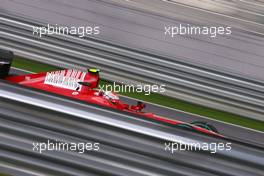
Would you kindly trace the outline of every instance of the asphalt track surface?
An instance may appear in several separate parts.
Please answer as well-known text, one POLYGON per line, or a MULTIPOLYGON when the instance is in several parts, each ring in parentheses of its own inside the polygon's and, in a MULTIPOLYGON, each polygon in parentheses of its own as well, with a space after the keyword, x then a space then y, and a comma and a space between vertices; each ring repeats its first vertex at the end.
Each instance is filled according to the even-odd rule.
MULTIPOLYGON (((148 112, 152 112, 158 115, 159 115, 173 119, 180 120, 186 122, 200 121, 204 121, 208 122, 216 127, 220 133, 228 137, 241 141, 241 140, 245 142, 262 146, 264 145, 264 133, 262 132, 257 131, 230 124, 217 121, 207 118, 193 114, 192 114, 178 110, 160 106, 158 105, 145 102, 146 103, 146 107, 145 111, 148 112)), ((122 99, 125 103, 132 104, 136 104, 138 100, 132 99, 128 97, 121 97, 121 101, 122 99)), ((28 73, 25 70, 21 70, 13 68, 10 73, 18 75, 24 74, 28 73)))
MULTIPOLYGON (((48 165, 45 161, 41 160, 39 155, 34 155, 34 160, 32 160, 32 156, 25 156, 25 155, 29 153, 31 144, 30 141, 24 141, 24 139, 29 137, 26 135, 30 131, 34 138, 38 138, 41 136, 43 140, 52 137, 61 137, 70 128, 63 128, 60 123, 55 124, 53 120, 56 118, 50 118, 51 123, 46 123, 40 122, 38 116, 46 117, 49 115, 37 110, 35 112, 35 121, 34 123, 38 123, 40 128, 35 129, 34 124, 32 127, 32 122, 29 115, 23 116, 28 118, 26 124, 25 121, 18 123, 16 121, 2 115, 1 117, 9 120, 3 120, 0 125, 2 125, 2 129, 9 130, 13 132, 10 139, 9 133, 5 136, 5 141, 9 140, 9 144, 5 143, 4 148, 5 152, 3 152, 3 143, 1 143, 2 151, 0 152, 3 157, 4 154, 6 158, 10 157, 17 158, 21 157, 23 159, 31 160, 32 164, 39 167, 48 165), (55 129, 59 129, 59 134, 54 133, 54 131, 48 131, 52 128, 55 129), (16 152, 18 148, 19 153, 16 152), (25 131, 27 128, 29 131, 25 131), (24 155, 24 158, 20 155, 24 155)), ((175 159, 177 164, 170 163, 164 170, 163 175, 222 175, 250 175, 248 176, 254 175, 254 169, 251 168, 252 165, 245 162, 239 163, 239 161, 230 159, 230 160, 223 161, 217 159, 212 156, 208 157, 203 157, 198 154, 187 154, 187 155, 179 153, 175 159), (185 167, 186 161, 190 163, 195 163, 195 168, 190 169, 189 167, 185 167), (217 166, 217 170, 212 170, 213 166, 217 166), (205 166, 203 162, 206 162, 205 166), (240 168, 243 166, 243 169, 240 168), (189 159, 186 157, 190 157, 189 159)), ((53 163, 49 163, 49 168, 55 170, 59 171, 62 175, 67 175, 62 173, 70 168, 72 172, 71 173, 78 172, 80 174, 87 175, 88 170, 87 167, 93 167, 94 174, 92 175, 102 175, 102 172, 94 171, 96 167, 97 168, 101 169, 105 166, 113 161, 106 160, 100 161, 102 165, 91 165, 95 158, 91 158, 88 154, 80 158, 76 153, 70 153, 70 154, 62 152, 63 153, 49 154, 44 155, 42 159, 50 157, 53 163), (59 163, 59 165, 52 165, 56 163, 59 163), (88 161, 91 163, 86 163, 88 161)), ((142 159, 139 155, 136 155, 139 162, 141 160, 140 165, 142 170, 134 170, 130 168, 130 172, 128 174, 126 170, 119 169, 119 175, 155 175, 162 170, 157 169, 161 162, 156 160, 155 166, 153 168, 153 159, 151 162, 150 160, 146 162, 146 157, 141 155, 142 159), (142 172, 147 170, 147 172, 142 172)), ((74 133, 74 140, 77 141, 91 138, 87 137, 88 126, 84 126, 80 122, 76 127, 73 121, 70 122, 68 121, 67 125, 73 127, 71 133, 74 133), (82 126, 83 128, 79 128, 82 126)), ((261 72, 258 72, 261 65, 259 62, 254 60, 255 65, 249 68, 254 70, 246 74, 248 76, 260 79, 263 78, 258 74, 261 72)), ((124 158, 124 156, 128 156, 129 152, 128 153, 126 148, 123 156, 116 160, 118 161, 115 166, 119 167, 123 164, 128 162, 128 158, 124 158), (119 160, 120 158, 125 160, 119 160)), ((154 113, 155 111, 166 114, 169 111, 158 109, 161 107, 153 107, 149 104, 147 105, 154 113)), ((13 106, 16 108, 16 111, 20 111, 24 108, 25 112, 23 113, 28 114, 28 108, 20 105, 16 106, 14 102, 13 106)), ((244 75, 247 70, 245 72, 241 73, 241 68, 233 69, 233 66, 231 70, 227 68, 227 70, 236 72, 244 75)), ((262 162, 260 161, 257 166, 258 171, 258 175, 261 175, 262 162)), ((7 106, 6 111, 0 111, 3 112, 7 112, 9 109, 9 113, 16 112, 11 108, 7 106)), ((252 66, 249 62, 243 63, 238 66, 245 66, 245 68, 248 68, 246 65, 248 64, 252 66)), ((186 113, 182 116, 185 119, 191 120, 186 113)), ((241 154, 243 156, 247 156, 247 153, 234 153, 238 156, 241 154)), ((110 168, 107 172, 103 172, 103 176, 109 174, 110 168)), ((24 4, 24 10, 30 13, 33 12, 29 9, 25 10, 25 6, 24 4)), ((113 35, 116 33, 112 33, 114 38, 119 38, 119 35, 113 35)), ((30 2, 31 5, 34 6, 33 1, 23 1, 26 2, 30 2)), ((2 9, 6 5, 10 5, 7 3, 3 3, 2 9)), ((260 159, 263 154, 262 151, 258 156, 260 159)), ((170 111, 170 116, 175 113, 175 111, 170 111)), ((135 161, 130 161, 135 168, 135 161)), ((15 4, 11 4, 10 8, 17 6, 15 4)), ((66 136, 65 140, 66 139, 72 138, 72 136, 66 136)), ((21 1, 11 1, 17 4, 17 2, 21 3, 21 1)), ((43 14, 39 13, 40 16, 46 18, 43 14)), ((22 118, 22 116, 16 116, 17 119, 22 118)), ((50 16, 56 17, 51 12, 50 16)), ((46 4, 50 3, 52 1, 46 1, 46 4)), ((144 43, 139 41, 141 40, 137 40, 138 43, 144 43)), ((54 4, 49 4, 51 8, 54 4)), ((254 164, 260 160, 255 160, 254 164)), ((119 147, 118 149, 114 149, 120 152, 119 147)), ((56 117, 60 116, 56 113, 56 117)), ((252 139, 250 135, 247 137, 252 139)), ((112 140, 112 138, 104 140, 112 140)), ((45 6, 39 5, 40 6, 45 8, 45 6)), ((124 37, 125 41, 128 38, 124 37)), ((169 54, 169 51, 164 53, 169 54)), ((211 64, 214 64, 211 59, 211 64)), ((134 101, 132 100, 124 100, 127 101, 134 101)), ((255 59, 260 57, 256 56, 255 59)), ((195 120, 198 119, 194 116, 195 120)), ((32 136, 28 138, 32 139, 32 136)), ((155 155, 154 151, 152 155, 155 155)), ((30 5, 28 3, 26 6, 30 5)), ((182 112, 177 112, 179 114, 182 112)), ((64 118, 60 118, 64 120, 64 118)), ((0 140, 3 142, 4 140, 0 140)), ((255 140, 259 141, 258 139, 255 140)))
POLYGON ((240 142, 233 142, 231 152, 220 152, 214 155, 206 152, 175 151, 174 155, 164 151, 163 139, 169 138, 173 141, 178 139, 192 141, 214 142, 226 141, 221 139, 217 139, 199 134, 183 130, 161 125, 143 120, 135 115, 130 115, 127 113, 118 113, 114 110, 106 108, 99 108, 95 105, 90 105, 39 91, 34 91, 18 86, 7 84, 0 80, 1 89, 0 114, 1 123, 0 146, 1 165, 9 165, 9 169, 27 172, 33 175, 49 174, 58 175, 129 175, 149 175, 153 176, 157 175, 194 175, 211 176, 215 175, 228 176, 250 176, 254 175, 259 176, 262 174, 263 162, 263 148, 250 145, 241 144, 240 142), (36 151, 32 151, 32 142, 44 142, 48 139, 69 142, 100 142, 100 152, 91 151, 81 154, 71 151, 47 151, 40 154, 36 151), (147 136, 148 130, 153 131, 152 136, 147 136), (108 123, 119 120, 119 124, 113 123, 108 123), (133 128, 133 131, 129 130, 133 126, 142 128, 133 128), (64 106, 63 112, 59 107, 64 106), (129 124, 121 127, 122 123, 129 124), (144 127, 147 131, 141 131, 144 127), (46 106, 53 104, 54 107, 46 106), (72 111, 71 115, 66 112, 72 111), (103 119, 108 119, 108 121, 103 121, 103 119))
MULTIPOLYGON (((51 24, 57 24, 65 26, 93 26, 97 25, 101 27, 101 33, 97 36, 93 36, 107 41, 131 48, 142 50, 191 63, 203 66, 253 79, 264 80, 263 43, 263 20, 262 13, 258 11, 251 15, 251 19, 243 19, 235 18, 236 14, 240 9, 239 7, 233 9, 232 13, 222 15, 211 12, 205 12, 200 9, 196 9, 186 6, 164 2, 159 0, 138 0, 124 1, 114 0, 110 1, 88 0, 78 0, 74 1, 66 0, 62 1, 56 0, 51 1, 47 0, 36 1, 30 0, 2 0, 0 8, 4 11, 51 24), (164 35, 164 26, 169 25, 178 25, 181 24, 200 24, 208 26, 221 25, 234 26, 231 36, 220 36, 216 38, 212 38, 203 36, 179 36, 172 38, 164 35)), ((250 13, 241 12, 240 16, 246 16, 250 13)), ((231 6, 226 5, 222 8, 230 8, 231 6)))

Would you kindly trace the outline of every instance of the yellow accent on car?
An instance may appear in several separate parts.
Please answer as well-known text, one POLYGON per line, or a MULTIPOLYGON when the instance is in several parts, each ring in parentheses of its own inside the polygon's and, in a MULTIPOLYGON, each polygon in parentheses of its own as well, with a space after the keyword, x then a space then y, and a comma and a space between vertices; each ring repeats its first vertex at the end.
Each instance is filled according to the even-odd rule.
POLYGON ((90 72, 95 73, 96 73, 100 71, 100 69, 95 68, 91 68, 87 70, 90 72))

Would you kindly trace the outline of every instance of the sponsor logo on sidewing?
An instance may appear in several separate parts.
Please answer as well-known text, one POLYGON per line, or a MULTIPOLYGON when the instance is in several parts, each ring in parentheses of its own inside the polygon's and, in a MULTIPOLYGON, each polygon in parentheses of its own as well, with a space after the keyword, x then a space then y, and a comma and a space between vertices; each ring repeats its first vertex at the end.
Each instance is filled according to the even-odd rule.
POLYGON ((79 70, 70 69, 68 70, 64 70, 51 72, 47 72, 44 83, 45 84, 51 85, 63 88, 72 90, 76 90, 79 87, 78 91, 81 91, 82 85, 78 84, 78 82, 83 82, 84 79, 86 75, 86 72, 79 71, 79 70))

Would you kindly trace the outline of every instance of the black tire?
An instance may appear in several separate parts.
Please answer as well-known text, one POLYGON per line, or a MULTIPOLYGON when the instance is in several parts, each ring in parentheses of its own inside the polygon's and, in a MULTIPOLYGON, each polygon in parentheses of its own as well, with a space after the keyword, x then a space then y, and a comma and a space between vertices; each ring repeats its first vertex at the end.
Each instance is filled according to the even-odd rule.
POLYGON ((210 131, 212 131, 216 133, 219 133, 217 129, 215 129, 217 128, 212 125, 207 123, 208 122, 200 121, 195 121, 190 124, 206 129, 210 131))
POLYGON ((0 49, 0 78, 6 78, 4 77, 8 76, 11 65, 13 58, 14 55, 13 52, 6 50, 0 49))

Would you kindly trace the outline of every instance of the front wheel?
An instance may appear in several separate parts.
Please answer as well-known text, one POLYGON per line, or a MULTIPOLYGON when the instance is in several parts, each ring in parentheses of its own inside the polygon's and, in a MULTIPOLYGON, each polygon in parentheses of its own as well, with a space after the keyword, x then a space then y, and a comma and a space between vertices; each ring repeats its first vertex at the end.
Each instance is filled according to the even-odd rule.
POLYGON ((196 122, 192 122, 191 124, 205 129, 211 131, 216 132, 214 133, 219 133, 217 129, 212 125, 207 123, 208 122, 198 121, 194 121, 196 122))

